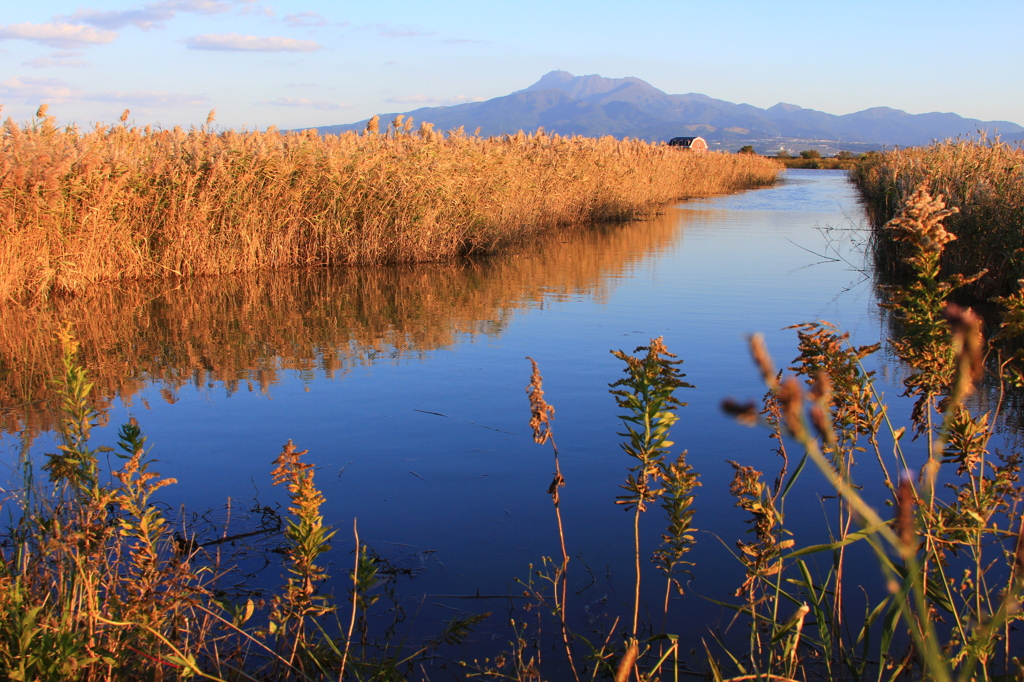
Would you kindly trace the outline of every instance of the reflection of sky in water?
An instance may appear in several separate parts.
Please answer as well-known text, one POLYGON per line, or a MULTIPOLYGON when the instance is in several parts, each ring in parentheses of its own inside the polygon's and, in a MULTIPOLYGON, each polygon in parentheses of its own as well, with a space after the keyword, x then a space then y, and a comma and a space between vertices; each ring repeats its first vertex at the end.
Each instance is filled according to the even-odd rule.
MULTIPOLYGON (((111 416, 115 425, 135 414, 149 436, 162 473, 179 479, 180 485, 166 490, 169 499, 197 508, 217 507, 230 495, 237 504, 283 502, 283 492, 270 488, 268 470, 281 445, 290 437, 321 468, 316 476, 326 495, 325 517, 341 530, 337 547, 348 548, 353 517, 358 517, 362 537, 384 555, 417 564, 429 548, 428 572, 402 588, 412 594, 505 593, 514 577, 525 577, 528 564, 558 553, 550 500, 546 493, 552 470, 550 450, 532 444, 527 423, 528 354, 540 363, 548 399, 556 408, 555 432, 568 485, 562 494, 568 544, 575 561, 574 590, 586 585, 584 561, 600 578, 576 603, 607 599, 607 607, 623 614, 629 598, 630 518, 613 502, 629 462, 618 446, 618 412, 606 388, 622 371, 609 349, 632 349, 661 334, 696 388, 682 391, 683 408, 673 438, 703 477, 697 505, 696 593, 725 599, 741 581, 742 570, 712 533, 731 543, 748 529, 728 492, 732 459, 760 468, 770 480, 778 464, 766 431, 741 428, 718 412, 723 396, 758 400, 765 391, 748 357, 746 335, 762 330, 779 365, 787 365, 796 353, 796 336, 784 326, 821 318, 842 324, 859 344, 879 340, 872 290, 862 274, 843 262, 821 262, 831 245, 859 264, 854 232, 840 231, 827 237, 824 228, 860 227, 864 217, 843 172, 790 170, 779 187, 690 202, 668 211, 680 221, 676 241, 615 274, 599 298, 580 293, 551 295, 516 312, 499 335, 459 334, 451 347, 356 369, 336 379, 285 372, 267 395, 242 391, 228 398, 222 388, 183 389, 175 405, 163 403, 155 386, 143 394, 152 408, 118 406, 111 416)), ((805 474, 795 495, 802 507, 788 519, 800 542, 821 538, 822 509, 815 495, 829 492, 814 472, 805 474)), ((719 613, 717 608, 692 595, 675 614, 683 619, 669 626, 691 636, 719 613)), ((646 516, 645 554, 655 548, 660 531, 660 511, 646 516)), ((653 602, 664 586, 650 580, 653 602)), ((331 560, 347 566, 347 548, 331 560)), ((643 231, 644 222, 622 228, 643 231)))
POLYGON ((859 199, 852 185, 845 183, 835 183, 823 192, 820 181, 825 177, 846 178, 846 170, 804 170, 796 169, 785 172, 783 182, 776 187, 724 196, 695 200, 681 205, 683 209, 702 210, 704 206, 734 211, 807 212, 819 212, 834 213, 837 209, 854 210, 859 199))

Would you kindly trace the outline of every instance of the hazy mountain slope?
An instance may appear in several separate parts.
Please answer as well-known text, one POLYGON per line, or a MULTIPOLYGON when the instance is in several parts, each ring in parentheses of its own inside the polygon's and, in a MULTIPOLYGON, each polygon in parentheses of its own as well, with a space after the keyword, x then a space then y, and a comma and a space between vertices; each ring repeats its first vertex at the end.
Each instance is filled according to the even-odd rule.
MULTIPOLYGON (((411 111, 380 114, 384 125, 400 113, 429 123, 442 130, 464 127, 470 134, 478 128, 484 137, 520 131, 532 131, 539 127, 562 134, 595 136, 636 137, 658 142, 675 136, 698 134, 713 142, 727 143, 732 140, 770 140, 780 138, 858 143, 862 145, 922 145, 937 139, 974 135, 980 130, 1000 133, 1006 140, 1024 137, 1024 127, 1007 121, 981 121, 947 113, 912 114, 882 106, 840 116, 781 102, 765 110, 748 104, 737 104, 696 93, 669 95, 639 78, 607 78, 597 75, 576 76, 564 71, 552 71, 525 89, 490 100, 447 107, 428 107, 411 111)), ((357 123, 316 127, 323 134, 365 129, 366 120, 357 123)))

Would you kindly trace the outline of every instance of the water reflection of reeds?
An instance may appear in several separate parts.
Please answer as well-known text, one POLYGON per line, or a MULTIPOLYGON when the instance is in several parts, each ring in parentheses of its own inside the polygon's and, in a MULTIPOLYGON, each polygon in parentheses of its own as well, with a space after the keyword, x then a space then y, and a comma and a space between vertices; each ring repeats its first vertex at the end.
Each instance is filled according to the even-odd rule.
POLYGON ((162 282, 135 282, 51 302, 40 308, 0 307, 0 424, 6 432, 50 430, 54 427, 52 379, 60 374, 60 354, 54 334, 67 323, 82 344, 81 359, 95 383, 94 396, 100 406, 115 398, 130 402, 149 384, 159 384, 163 398, 173 403, 181 387, 220 384, 228 391, 268 389, 285 372, 336 377, 357 366, 406 357, 451 345, 460 334, 501 334, 515 311, 540 303, 545 296, 586 296, 603 301, 611 282, 641 260, 670 246, 680 224, 680 211, 672 209, 654 219, 632 224, 559 231, 509 256, 470 261, 379 267, 327 268, 266 272, 213 278, 199 278, 173 285, 162 282))

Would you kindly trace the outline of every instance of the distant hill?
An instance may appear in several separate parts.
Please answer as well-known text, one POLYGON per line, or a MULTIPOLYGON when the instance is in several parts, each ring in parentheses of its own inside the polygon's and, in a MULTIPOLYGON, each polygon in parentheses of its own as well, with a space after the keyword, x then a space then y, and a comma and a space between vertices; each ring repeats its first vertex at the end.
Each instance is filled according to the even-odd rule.
MULTIPOLYGON (((525 89, 486 101, 381 114, 382 125, 401 113, 419 122, 426 121, 443 131, 463 127, 471 133, 478 128, 483 137, 539 128, 565 135, 632 137, 661 142, 676 136, 701 135, 714 148, 730 148, 752 143, 760 153, 784 148, 793 149, 817 148, 825 152, 835 149, 861 151, 894 145, 913 146, 953 137, 976 135, 980 129, 1012 141, 1024 138, 1024 127, 1008 121, 982 121, 948 113, 909 114, 897 109, 878 107, 840 116, 781 102, 765 110, 748 104, 737 104, 695 93, 671 96, 638 78, 605 78, 598 75, 576 76, 564 71, 552 71, 525 89)), ((350 124, 321 126, 316 128, 322 135, 366 128, 367 119, 350 124)))

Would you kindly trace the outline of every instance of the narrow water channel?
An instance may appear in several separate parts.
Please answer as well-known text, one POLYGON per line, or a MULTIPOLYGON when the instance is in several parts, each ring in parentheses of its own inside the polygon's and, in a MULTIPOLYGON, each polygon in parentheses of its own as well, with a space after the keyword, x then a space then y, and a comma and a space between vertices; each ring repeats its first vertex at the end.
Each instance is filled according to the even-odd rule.
MULTIPOLYGON (((867 222, 845 172, 789 170, 777 187, 679 204, 652 220, 553 237, 511 256, 476 263, 362 270, 279 273, 168 285, 147 285, 59 304, 42 313, 2 311, 4 461, 15 462, 21 430, 35 433, 37 453, 52 448, 45 379, 57 357, 47 334, 69 320, 84 345, 84 359, 111 401, 96 441, 114 444, 117 424, 137 417, 159 462, 154 468, 180 482, 162 491, 167 504, 193 510, 192 523, 223 524, 230 517, 230 534, 250 531, 266 509, 281 510, 286 493, 270 486, 271 463, 289 438, 316 464, 326 520, 339 530, 329 571, 340 580, 326 586, 341 595, 349 564, 354 520, 363 541, 404 574, 398 591, 435 609, 427 613, 501 611, 503 604, 451 597, 519 593, 512 581, 560 551, 548 487, 553 471, 551 450, 532 443, 526 394, 532 356, 540 364, 547 399, 557 409, 553 427, 567 484, 561 492, 576 618, 608 619, 629 612, 631 599, 631 517, 614 501, 629 464, 616 433, 622 430, 608 386, 623 368, 610 349, 632 350, 658 335, 681 360, 689 383, 673 439, 701 476, 695 524, 699 530, 688 594, 679 598, 670 630, 694 636, 722 611, 701 596, 726 601, 742 581, 743 569, 729 553, 748 528, 728 491, 733 459, 774 475, 778 466, 767 431, 743 428, 719 412, 724 396, 758 400, 765 391, 747 353, 747 336, 761 330, 780 366, 796 356, 795 333, 787 325, 823 318, 850 332, 854 343, 876 343, 882 332, 862 248, 867 222)), ((805 475, 804 508, 789 510, 793 532, 822 533, 824 482, 805 475)), ((253 586, 278 582, 280 569, 247 557, 253 574, 235 581, 253 586)), ((656 548, 662 528, 659 509, 645 516, 645 555, 656 548)), ((500 615, 487 627, 500 647, 508 635, 500 615)), ((256 552, 276 546, 279 535, 248 540, 256 552)), ((658 604, 664 583, 650 570, 650 600, 658 604)))

